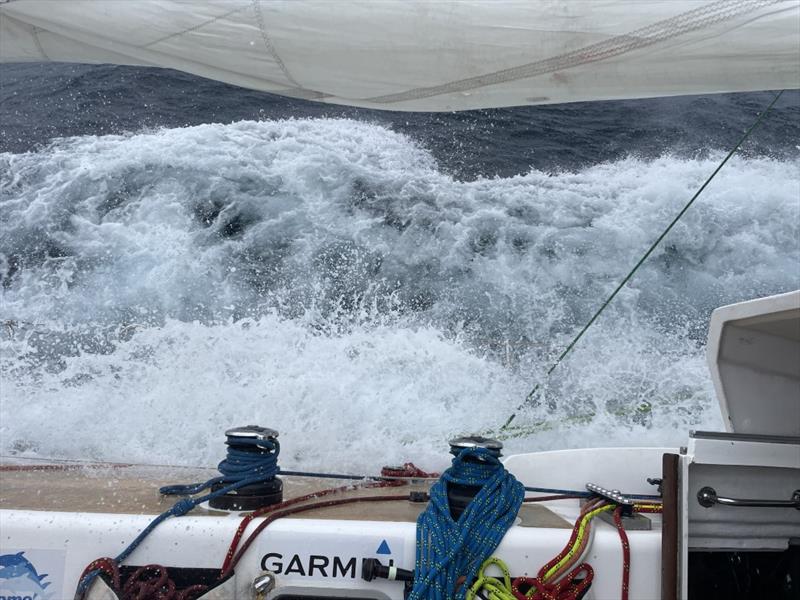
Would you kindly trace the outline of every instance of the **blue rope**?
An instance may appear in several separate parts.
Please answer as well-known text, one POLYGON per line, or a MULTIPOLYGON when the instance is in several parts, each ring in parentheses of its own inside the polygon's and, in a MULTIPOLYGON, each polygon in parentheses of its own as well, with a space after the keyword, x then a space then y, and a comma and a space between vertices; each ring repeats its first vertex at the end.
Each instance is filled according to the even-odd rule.
MULTIPOLYGON (((241 438, 229 436, 227 457, 217 465, 221 475, 202 483, 183 485, 164 486, 159 490, 162 495, 179 495, 190 496, 201 492, 219 483, 227 484, 210 493, 197 497, 186 497, 179 500, 172 507, 156 517, 138 535, 114 560, 118 565, 129 557, 156 527, 168 518, 183 516, 198 505, 246 486, 271 480, 280 471, 277 462, 280 449, 279 441, 272 439, 263 439, 241 438), (241 450, 240 446, 258 446, 260 452, 241 450)), ((93 580, 101 573, 99 569, 87 573, 78 586, 78 595, 84 594, 93 580)))
POLYGON ((246 485, 272 479, 279 473, 278 458, 280 451, 279 442, 275 439, 268 440, 249 438, 242 438, 230 437, 228 441, 227 457, 217 465, 221 475, 210 479, 205 482, 186 485, 174 485, 161 487, 159 491, 162 495, 194 495, 219 483, 223 483, 231 485, 244 480, 250 480, 246 485), (238 446, 258 446, 262 452, 256 452, 245 450, 240 450, 238 446))
POLYGON ((414 586, 407 600, 462 600, 482 563, 492 554, 514 521, 524 498, 524 487, 503 466, 495 455, 485 448, 467 448, 460 452, 430 491, 430 502, 417 521, 417 545, 414 586), (451 516, 447 493, 448 483, 480 487, 479 491, 456 521, 451 516), (458 581, 462 576, 466 578, 457 589, 458 581))

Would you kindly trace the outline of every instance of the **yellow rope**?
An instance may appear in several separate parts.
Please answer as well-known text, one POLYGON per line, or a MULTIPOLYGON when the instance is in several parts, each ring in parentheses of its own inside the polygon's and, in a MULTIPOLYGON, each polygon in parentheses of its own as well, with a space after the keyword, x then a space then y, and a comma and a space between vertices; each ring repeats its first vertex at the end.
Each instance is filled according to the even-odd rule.
POLYGON ((489 557, 482 565, 478 573, 478 577, 467 593, 466 600, 473 600, 478 592, 482 590, 485 592, 484 597, 488 600, 516 600, 512 591, 512 587, 509 569, 503 561, 495 557, 489 557), (503 580, 486 575, 485 572, 489 567, 494 565, 499 568, 502 573, 503 580))
POLYGON ((591 511, 584 516, 580 523, 578 533, 574 543, 569 551, 557 564, 547 571, 542 579, 546 581, 565 564, 571 559, 581 544, 586 532, 586 526, 590 520, 600 513, 613 510, 614 506, 609 504, 598 508, 591 511))
MULTIPOLYGON (((483 563, 478 573, 478 577, 467 593, 466 600, 473 600, 478 591, 484 590, 484 596, 489 600, 515 600, 511 583, 510 573, 506 564, 496 557, 491 557, 483 563), (491 566, 495 566, 502 572, 502 580, 488 575, 484 572, 491 566)), ((613 509, 614 505, 606 505, 595 509, 587 513, 581 520, 576 538, 569 551, 557 564, 547 571, 543 578, 544 582, 550 578, 573 557, 580 547, 586 535, 586 528, 590 520, 599 514, 613 509)), ((529 596, 535 595, 536 590, 529 590, 529 596)))
MULTIPOLYGON (((512 584, 509 569, 503 561, 496 557, 491 557, 484 562, 478 572, 478 577, 466 594, 466 600, 473 600, 479 591, 484 591, 483 596, 488 600, 517 600, 512 591, 512 584), (485 574, 490 566, 495 566, 501 571, 502 579, 485 574)), ((596 508, 584 515, 580 522, 575 540, 567 554, 543 576, 542 581, 550 579, 571 559, 581 546, 587 533, 586 529, 590 521, 598 514, 615 509, 616 505, 610 504, 596 508)), ((633 510, 661 511, 661 504, 635 504, 633 510)), ((537 594, 536 589, 530 589, 526 595, 531 598, 537 594)))
POLYGON ((662 504, 635 504, 633 509, 637 511, 640 510, 653 510, 661 513, 662 508, 662 504))

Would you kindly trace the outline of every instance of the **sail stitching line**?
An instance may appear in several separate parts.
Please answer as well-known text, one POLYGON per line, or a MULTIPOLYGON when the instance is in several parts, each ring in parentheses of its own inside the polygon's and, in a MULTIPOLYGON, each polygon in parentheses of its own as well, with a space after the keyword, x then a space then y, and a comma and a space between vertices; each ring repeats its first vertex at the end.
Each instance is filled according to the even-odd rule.
POLYGON ((241 12, 247 9, 247 7, 239 7, 205 21, 199 24, 178 32, 170 34, 161 38, 157 39, 139 47, 145 49, 173 38, 178 37, 193 32, 230 16, 236 13, 241 12))
POLYGON ((42 30, 35 25, 31 25, 32 31, 33 36, 35 44, 40 53, 41 53, 42 57, 48 61, 52 60, 47 54, 44 49, 41 43, 39 36, 39 32, 44 30, 42 30))
POLYGON ((714 3, 670 18, 620 36, 553 57, 487 74, 471 77, 436 86, 423 87, 366 99, 371 102, 384 104, 415 100, 456 92, 462 92, 478 88, 516 80, 528 78, 614 57, 658 43, 741 15, 763 7, 783 2, 786 0, 719 0, 714 3))
POLYGON ((294 78, 290 73, 283 61, 278 54, 266 30, 266 27, 261 8, 261 4, 260 0, 252 0, 252 6, 256 16, 258 26, 260 30, 264 44, 268 52, 278 65, 287 80, 300 89, 305 89, 294 78))

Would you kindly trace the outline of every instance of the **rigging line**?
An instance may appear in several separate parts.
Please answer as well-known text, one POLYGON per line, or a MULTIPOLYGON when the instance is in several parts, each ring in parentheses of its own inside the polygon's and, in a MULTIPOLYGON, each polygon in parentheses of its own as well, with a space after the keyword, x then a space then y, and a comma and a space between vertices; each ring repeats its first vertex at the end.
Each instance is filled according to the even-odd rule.
MULTIPOLYGON (((546 381, 550 375, 570 352, 605 309, 649 257, 702 193, 722 168, 748 138, 759 125, 781 96, 784 90, 780 90, 766 108, 759 115, 702 185, 627 274, 589 320, 555 360, 546 372, 544 379, 546 381)), ((519 411, 532 401, 541 388, 542 383, 538 382, 498 431, 505 431, 516 417, 519 411)))

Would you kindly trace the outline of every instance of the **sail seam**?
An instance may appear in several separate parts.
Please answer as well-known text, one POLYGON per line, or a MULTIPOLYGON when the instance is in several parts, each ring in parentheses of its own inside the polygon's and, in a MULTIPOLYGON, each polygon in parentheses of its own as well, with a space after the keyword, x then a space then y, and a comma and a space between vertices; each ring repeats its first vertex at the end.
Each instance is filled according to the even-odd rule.
MULTIPOLYGON (((33 39, 34 43, 42 58, 49 62, 52 62, 52 60, 45 51, 41 43, 39 36, 39 32, 44 30, 32 24, 21 21, 20 20, 9 16, 4 12, 0 12, 0 24, 4 19, 10 22, 13 22, 24 28, 30 28, 30 32, 33 39)), ((0 4, 8 3, 13 0, 0 0, 0 4)))
POLYGON ((139 47, 145 49, 173 38, 182 36, 200 29, 239 12, 246 10, 247 6, 241 6, 223 14, 181 31, 173 33, 148 43, 139 47))
POLYGON ((271 39, 266 30, 266 26, 261 8, 261 4, 260 0, 252 0, 252 5, 266 50, 272 57, 288 81, 297 88, 303 89, 303 86, 298 83, 290 73, 283 61, 278 54, 276 49, 271 39))
POLYGON ((37 27, 32 25, 31 27, 32 31, 33 38, 36 46, 38 50, 44 59, 48 61, 51 61, 50 57, 46 53, 41 43, 39 36, 39 32, 43 30, 37 27))
POLYGON ((715 24, 734 18, 763 7, 780 3, 786 0, 719 0, 711 4, 680 14, 628 33, 556 56, 515 67, 454 81, 441 85, 417 88, 401 92, 369 98, 369 102, 387 104, 427 98, 455 92, 464 92, 478 88, 541 75, 615 57, 715 24))

